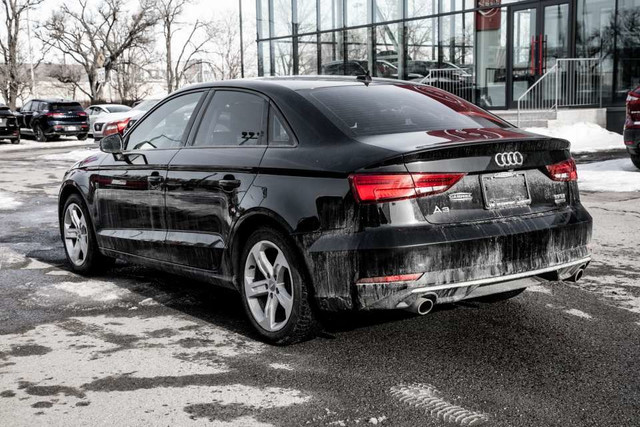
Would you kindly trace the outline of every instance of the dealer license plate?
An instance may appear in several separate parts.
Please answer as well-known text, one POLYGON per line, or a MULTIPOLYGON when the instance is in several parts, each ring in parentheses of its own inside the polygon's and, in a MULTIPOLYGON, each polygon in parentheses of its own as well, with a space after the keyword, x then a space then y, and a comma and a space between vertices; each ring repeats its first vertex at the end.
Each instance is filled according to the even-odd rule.
POLYGON ((528 205, 531 203, 531 198, 527 183, 525 172, 502 172, 500 173, 483 175, 481 178, 482 184, 482 189, 486 208, 489 209, 528 205))
POLYGON ((67 126, 66 129, 68 131, 75 131, 79 130, 79 127, 77 126, 67 126))

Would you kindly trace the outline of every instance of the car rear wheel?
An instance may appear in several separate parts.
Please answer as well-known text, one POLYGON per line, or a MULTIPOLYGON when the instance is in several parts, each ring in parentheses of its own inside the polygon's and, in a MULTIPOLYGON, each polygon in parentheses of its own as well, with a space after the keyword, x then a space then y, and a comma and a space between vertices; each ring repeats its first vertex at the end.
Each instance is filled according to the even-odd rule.
POLYGON ((89 134, 79 134, 78 136, 77 134, 77 139, 81 141, 83 141, 87 139, 88 135, 89 134))
POLYGON ((305 275, 296 250, 290 242, 274 230, 266 228, 254 232, 246 242, 241 258, 239 275, 243 304, 249 319, 256 331, 266 340, 274 344, 283 345, 302 341, 313 337, 317 329, 317 321, 310 302, 309 286, 304 279, 305 275))
POLYGON ((113 265, 114 259, 103 256, 99 251, 91 219, 84 204, 80 196, 73 194, 66 201, 60 219, 61 231, 67 259, 73 270, 79 273, 86 274, 96 272, 113 265))
POLYGON ((46 142, 49 140, 48 139, 42 128, 38 125, 36 125, 34 129, 34 134, 38 142, 46 142))
POLYGON ((14 144, 20 144, 21 140, 20 136, 19 136, 16 138, 11 140, 11 143, 14 144))
POLYGON ((640 155, 630 155, 632 163, 636 166, 636 168, 640 169, 640 155))

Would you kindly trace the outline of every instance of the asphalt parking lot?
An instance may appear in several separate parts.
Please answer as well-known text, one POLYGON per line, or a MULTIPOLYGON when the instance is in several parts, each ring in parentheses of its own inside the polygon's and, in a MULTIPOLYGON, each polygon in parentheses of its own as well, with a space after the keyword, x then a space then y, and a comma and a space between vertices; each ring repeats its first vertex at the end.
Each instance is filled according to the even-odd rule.
MULTIPOLYGON (((121 262, 103 276, 87 278, 69 272, 57 228, 57 190, 61 177, 81 148, 48 146, 0 153, 0 419, 3 425, 231 425, 254 426, 281 425, 370 425, 408 426, 475 425, 504 426, 634 426, 640 423, 640 252, 640 192, 583 192, 582 199, 594 218, 593 260, 582 281, 533 287, 513 300, 492 304, 472 302, 440 307, 425 317, 412 317, 408 312, 325 316, 325 329, 318 339, 289 347, 274 347, 258 342, 243 314, 238 294, 121 262)), ((620 153, 603 153, 582 158, 587 161, 622 157, 620 153)))

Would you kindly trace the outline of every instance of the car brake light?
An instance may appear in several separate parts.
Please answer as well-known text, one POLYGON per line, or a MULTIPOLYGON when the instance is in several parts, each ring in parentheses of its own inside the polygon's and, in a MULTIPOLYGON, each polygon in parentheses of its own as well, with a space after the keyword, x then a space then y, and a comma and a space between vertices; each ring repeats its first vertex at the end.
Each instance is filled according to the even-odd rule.
POLYGON ((546 166, 548 173, 552 180, 557 181, 577 181, 577 171, 575 162, 573 158, 570 159, 551 165, 546 166))
POLYGON ((382 175, 374 174, 356 174, 349 177, 356 200, 362 202, 374 202, 400 200, 441 193, 449 189, 465 175, 464 173, 415 173, 411 174, 386 174, 382 175))
POLYGON ((394 275, 377 277, 363 278, 358 280, 357 283, 362 284, 384 283, 403 282, 408 282, 418 280, 424 273, 417 273, 415 274, 394 275))
POLYGON ((108 136, 117 133, 123 134, 126 127, 130 120, 130 118, 125 118, 125 119, 108 123, 104 127, 103 136, 108 136))
POLYGON ((48 117, 64 117, 67 116, 63 113, 56 113, 51 112, 44 114, 48 117))
POLYGON ((87 116, 87 113, 83 111, 79 112, 77 112, 77 115, 80 116, 87 116))

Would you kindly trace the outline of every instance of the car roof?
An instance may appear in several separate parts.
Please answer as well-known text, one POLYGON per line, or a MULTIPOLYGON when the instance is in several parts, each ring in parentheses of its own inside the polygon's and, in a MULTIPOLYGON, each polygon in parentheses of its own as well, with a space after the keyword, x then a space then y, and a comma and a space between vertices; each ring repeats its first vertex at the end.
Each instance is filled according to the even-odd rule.
MULTIPOLYGON (((338 76, 315 75, 311 76, 288 76, 266 77, 226 80, 222 81, 202 83, 193 85, 180 89, 178 92, 188 91, 200 88, 206 89, 213 88, 229 88, 252 89, 264 92, 267 95, 272 92, 280 92, 283 90, 290 90, 295 91, 325 87, 333 87, 356 86, 365 84, 363 80, 359 80, 354 76, 338 76)), ((381 78, 372 78, 369 84, 378 85, 401 84, 407 84, 416 85, 416 83, 402 80, 381 78)))
POLYGON ((109 103, 111 104, 93 104, 88 107, 88 108, 93 107, 97 107, 106 108, 112 106, 121 106, 128 107, 127 105, 123 104, 109 103))
POLYGON ((67 100, 60 98, 35 98, 28 101, 26 102, 36 101, 40 102, 57 103, 80 103, 77 101, 71 100, 67 100))

